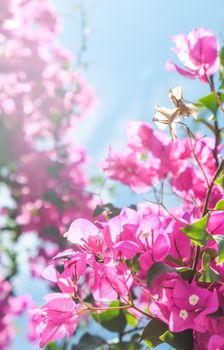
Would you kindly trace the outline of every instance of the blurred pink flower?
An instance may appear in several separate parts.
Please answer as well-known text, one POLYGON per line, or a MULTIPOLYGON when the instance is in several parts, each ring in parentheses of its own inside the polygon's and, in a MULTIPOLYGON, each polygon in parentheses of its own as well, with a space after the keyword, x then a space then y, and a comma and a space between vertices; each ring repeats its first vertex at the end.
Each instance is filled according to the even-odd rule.
POLYGON ((188 36, 182 34, 174 36, 172 39, 176 46, 173 50, 177 55, 180 60, 184 65, 185 69, 181 68, 171 61, 167 61, 166 68, 170 71, 176 71, 182 75, 188 78, 199 78, 203 83, 208 83, 208 77, 212 75, 219 69, 220 63, 218 53, 218 43, 214 35, 209 29, 198 28, 191 31, 188 36))
POLYGON ((72 298, 67 295, 55 293, 45 296, 47 303, 40 309, 35 309, 30 312, 34 315, 33 320, 36 325, 36 331, 39 337, 40 343, 41 348, 45 346, 48 342, 58 340, 66 336, 72 336, 73 333, 77 326, 78 320, 78 316, 77 312, 79 307, 73 302, 72 298))

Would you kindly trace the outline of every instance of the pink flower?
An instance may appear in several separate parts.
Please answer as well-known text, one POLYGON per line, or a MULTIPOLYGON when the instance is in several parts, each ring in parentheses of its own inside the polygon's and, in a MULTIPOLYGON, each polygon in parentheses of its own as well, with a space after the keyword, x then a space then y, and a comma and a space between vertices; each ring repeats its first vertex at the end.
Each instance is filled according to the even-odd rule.
POLYGON ((173 37, 172 39, 176 46, 173 50, 177 55, 180 60, 184 65, 185 69, 181 68, 171 61, 166 62, 166 68, 170 71, 176 71, 182 75, 189 78, 199 78, 203 83, 208 83, 208 77, 214 74, 218 70, 220 65, 218 53, 218 43, 214 35, 209 29, 198 28, 191 31, 188 36, 181 34, 173 37))
POLYGON ((103 232, 105 241, 108 247, 112 249, 115 253, 115 256, 119 255, 127 259, 133 258, 137 252, 140 252, 139 244, 136 243, 137 239, 136 236, 136 232, 138 228, 140 221, 140 217, 138 213, 134 210, 129 208, 123 208, 118 216, 115 217, 110 220, 105 227, 103 232))
POLYGON ((33 320, 36 325, 36 331, 40 341, 39 342, 41 348, 45 346, 48 342, 57 340, 62 338, 66 335, 70 337, 73 333, 77 326, 78 320, 78 313, 77 315, 78 306, 73 302, 72 298, 66 295, 56 293, 45 296, 47 302, 41 309, 37 309, 30 311, 34 316, 33 320))
POLYGON ((151 304, 150 309, 153 315, 161 319, 169 325, 169 329, 173 332, 180 332, 187 329, 192 329, 199 332, 206 332, 206 316, 218 310, 218 304, 219 306, 217 293, 216 291, 212 292, 196 285, 195 283, 189 284, 189 283, 178 278, 175 280, 165 281, 162 286, 159 299, 151 304))
POLYGON ((68 231, 64 235, 70 242, 82 247, 88 252, 97 254, 102 253, 102 251, 106 249, 106 246, 103 237, 103 235, 99 228, 94 224, 89 221, 90 220, 79 218, 81 219, 76 219, 71 225, 68 231))
POLYGON ((148 218, 143 220, 139 226, 137 233, 142 249, 142 253, 139 259, 140 266, 143 271, 147 271, 151 266, 155 262, 159 262, 164 260, 169 253, 170 249, 170 241, 168 235, 164 231, 160 230, 161 223, 158 217, 152 214, 148 216, 148 218))
MULTIPOLYGON (((169 217, 163 221, 163 225, 166 225, 165 232, 168 234, 170 242, 171 247, 170 251, 170 255, 174 258, 181 261, 186 264, 187 262, 188 264, 191 254, 191 243, 188 237, 181 232, 180 229, 185 225, 169 217)), ((173 265, 174 264, 169 262, 169 264, 173 265)))
POLYGON ((96 301, 108 301, 117 300, 118 297, 127 296, 133 281, 133 278, 131 272, 124 263, 120 263, 116 266, 113 261, 109 261, 108 263, 104 264, 93 262, 92 266, 94 271, 94 281, 93 296, 96 301))
POLYGON ((218 335, 213 335, 210 339, 208 343, 208 350, 216 350, 214 349, 220 350, 224 350, 224 336, 218 335))
POLYGON ((71 260, 67 259, 62 260, 63 268, 63 272, 59 273, 55 265, 50 265, 43 270, 42 277, 56 283, 63 293, 73 294, 77 292, 78 288, 78 283, 81 276, 85 274, 86 270, 86 253, 77 252, 73 252, 71 260))
POLYGON ((134 152, 129 148, 122 154, 115 152, 111 149, 109 151, 108 157, 101 162, 101 167, 106 176, 113 179, 117 180, 128 186, 133 190, 138 193, 143 193, 148 191, 150 187, 155 181, 158 178, 157 171, 159 164, 159 160, 154 157, 149 153, 147 156, 147 161, 142 160, 140 153, 134 152))

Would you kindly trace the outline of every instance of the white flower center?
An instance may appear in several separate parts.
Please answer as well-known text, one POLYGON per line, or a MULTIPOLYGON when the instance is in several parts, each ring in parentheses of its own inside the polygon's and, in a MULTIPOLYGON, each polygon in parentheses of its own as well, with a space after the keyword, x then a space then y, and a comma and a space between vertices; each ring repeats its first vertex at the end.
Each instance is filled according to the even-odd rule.
POLYGON ((189 304, 193 306, 196 305, 199 299, 199 296, 195 294, 194 294, 190 296, 189 297, 189 304))
POLYGON ((179 315, 180 318, 184 320, 187 319, 188 315, 188 312, 185 310, 180 310, 179 315))

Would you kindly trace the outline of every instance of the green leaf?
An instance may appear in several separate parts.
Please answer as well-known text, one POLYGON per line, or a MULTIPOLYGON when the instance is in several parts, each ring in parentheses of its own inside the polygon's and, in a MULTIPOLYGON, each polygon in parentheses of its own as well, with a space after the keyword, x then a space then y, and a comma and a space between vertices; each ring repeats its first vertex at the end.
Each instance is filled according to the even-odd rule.
POLYGON ((208 252, 203 252, 202 257, 202 266, 204 270, 206 270, 210 264, 211 260, 210 254, 206 253, 208 252))
POLYGON ((117 343, 118 344, 111 344, 108 349, 111 350, 139 350, 141 349, 141 345, 139 344, 138 340, 132 338, 130 341, 117 343))
POLYGON ((191 224, 186 225, 183 229, 182 227, 181 230, 187 237, 189 237, 192 242, 199 246, 201 246, 205 245, 208 235, 207 231, 206 230, 207 225, 209 216, 209 214, 207 214, 199 220, 191 224))
POLYGON ((188 267, 180 267, 182 268, 178 268, 176 269, 179 274, 180 274, 183 279, 188 281, 191 280, 191 279, 194 275, 194 273, 192 269, 188 267))
POLYGON ((147 340, 147 345, 150 347, 154 347, 160 344, 161 344, 161 340, 158 338, 168 330, 168 326, 162 321, 158 319, 152 319, 147 325, 144 329, 143 332, 141 336, 141 340, 147 340))
POLYGON ((48 190, 50 191, 45 192, 43 196, 44 200, 45 200, 55 205, 59 208, 63 208, 63 201, 57 193, 53 190, 48 190))
POLYGON ((138 320, 131 314, 127 312, 125 315, 126 316, 126 320, 128 325, 134 328, 137 326, 138 322, 138 320))
POLYGON ((218 264, 221 264, 224 260, 224 236, 222 235, 213 235, 213 238, 216 242, 218 246, 218 264))
POLYGON ((219 52, 220 62, 223 67, 224 63, 224 47, 221 47, 220 51, 219 52))
MULTIPOLYGON (((203 252, 205 252, 209 254, 212 261, 213 260, 218 256, 218 255, 217 251, 211 248, 205 247, 207 248, 203 249, 203 252)), ((209 236, 213 239, 211 240, 214 240, 214 236, 209 236)))
MULTIPOLYGON (((200 104, 208 109, 216 115, 217 112, 219 107, 217 101, 217 97, 215 93, 213 92, 209 94, 208 95, 203 97, 198 100, 200 104)), ((219 93, 217 93, 219 95, 219 99, 221 100, 222 103, 224 100, 224 95, 219 93)))
POLYGON ((224 212, 224 199, 219 200, 216 204, 215 209, 216 210, 223 210, 224 212))
POLYGON ((202 271, 200 277, 198 279, 199 282, 205 283, 209 283, 219 282, 220 280, 220 275, 214 269, 209 266, 208 267, 207 269, 202 271))
POLYGON ((52 342, 50 343, 46 346, 45 350, 61 350, 61 346, 60 348, 56 343, 52 342))
POLYGON ((224 171, 222 171, 220 175, 214 182, 216 184, 223 188, 224 186, 224 171))
POLYGON ((93 212, 92 216, 93 214, 93 218, 94 217, 101 215, 105 210, 104 206, 98 205, 97 205, 93 212))
POLYGON ((148 271, 147 276, 147 282, 149 287, 152 285, 155 279, 156 278, 161 275, 169 272, 173 272, 177 271, 173 268, 165 264, 160 262, 157 262, 153 264, 148 271))
POLYGON ((218 282, 220 279, 220 277, 217 271, 214 270, 210 265, 210 263, 212 259, 212 257, 208 252, 204 251, 202 255, 202 271, 200 271, 200 275, 198 279, 199 282, 207 283, 211 283, 218 282))
POLYGON ((157 339, 154 343, 154 344, 149 340, 146 339, 142 341, 148 346, 146 347, 148 347, 153 349, 157 347, 159 345, 163 343, 161 340, 157 339))
POLYGON ((73 346, 71 350, 94 350, 99 348, 106 343, 105 340, 97 336, 92 335, 88 333, 85 333, 81 338, 78 344, 73 346))
POLYGON ((121 209, 114 206, 113 204, 109 203, 107 204, 105 204, 106 209, 106 213, 109 219, 110 219, 119 215, 121 210, 121 209))
POLYGON ((166 332, 161 336, 160 337, 161 340, 166 343, 173 347, 174 349, 183 350, 193 350, 193 335, 192 330, 188 330, 178 333, 173 333, 169 331, 166 332))
POLYGON ((44 236, 45 235, 49 237, 58 237, 59 239, 60 235, 60 232, 56 227, 52 226, 48 226, 44 228, 43 229, 44 236))
MULTIPOLYGON (((105 328, 113 332, 123 332, 126 326, 127 322, 123 310, 115 309, 112 310, 108 310, 104 312, 100 313, 94 313, 93 312, 92 317, 105 328)), ((110 304, 111 307, 121 306, 120 305, 119 301, 115 301, 110 304)))
POLYGON ((99 205, 98 204, 94 211, 93 214, 93 216, 95 216, 99 215, 103 213, 110 219, 114 217, 119 215, 121 210, 121 209, 114 206, 110 203, 108 203, 101 206, 99 205))

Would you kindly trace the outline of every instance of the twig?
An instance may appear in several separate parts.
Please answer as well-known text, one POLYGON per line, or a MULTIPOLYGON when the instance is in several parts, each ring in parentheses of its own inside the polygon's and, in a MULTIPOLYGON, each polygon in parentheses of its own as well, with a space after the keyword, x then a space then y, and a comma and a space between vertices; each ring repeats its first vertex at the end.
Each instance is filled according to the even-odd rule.
MULTIPOLYGON (((207 190, 206 198, 205 201, 202 214, 202 217, 206 215, 209 211, 208 205, 210 197, 214 183, 216 179, 224 168, 224 160, 222 160, 207 190)), ((192 278, 191 278, 190 282, 192 282, 194 276, 197 270, 197 266, 200 254, 200 246, 197 246, 197 248, 194 261, 193 264, 192 270, 193 270, 192 278)))

